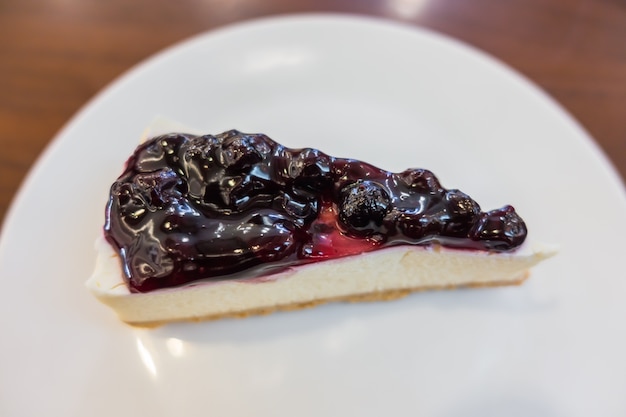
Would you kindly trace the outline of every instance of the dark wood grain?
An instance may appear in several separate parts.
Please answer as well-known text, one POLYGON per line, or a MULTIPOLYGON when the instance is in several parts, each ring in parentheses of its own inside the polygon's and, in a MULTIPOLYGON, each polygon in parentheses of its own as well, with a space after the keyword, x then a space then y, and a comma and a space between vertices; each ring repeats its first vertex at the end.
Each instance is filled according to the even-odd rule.
POLYGON ((234 22, 257 17, 296 12, 340 12, 379 16, 428 28, 450 35, 484 50, 516 69, 538 84, 574 115, 599 143, 624 178, 626 174, 626 2, 622 0, 415 0, 362 1, 266 0, 106 0, 0 0, 0 223, 4 218, 9 205, 30 167, 55 134, 81 106, 116 77, 133 65, 163 48, 192 35, 234 22))

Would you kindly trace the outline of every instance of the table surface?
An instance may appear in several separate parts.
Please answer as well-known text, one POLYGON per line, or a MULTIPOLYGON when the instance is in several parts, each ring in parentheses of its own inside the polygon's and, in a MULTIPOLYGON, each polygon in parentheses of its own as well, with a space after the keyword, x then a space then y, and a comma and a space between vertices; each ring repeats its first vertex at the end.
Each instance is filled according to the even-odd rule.
POLYGON ((0 225, 4 219, 10 203, 27 173, 41 152, 72 115, 100 90, 130 67, 165 47, 195 34, 238 21, 277 14, 311 12, 335 12, 377 16, 435 30, 480 48, 510 65, 540 86, 572 114, 600 145, 624 179, 626 174, 626 3, 622 0, 421 0, 138 0, 130 2, 123 0, 2 0, 0 8, 0 225))

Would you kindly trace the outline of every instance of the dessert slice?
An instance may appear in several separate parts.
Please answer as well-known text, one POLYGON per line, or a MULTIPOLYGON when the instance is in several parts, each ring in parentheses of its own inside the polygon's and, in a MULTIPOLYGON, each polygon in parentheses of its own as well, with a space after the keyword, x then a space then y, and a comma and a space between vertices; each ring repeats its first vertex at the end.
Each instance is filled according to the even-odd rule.
POLYGON ((521 248, 527 234, 526 225, 511 206, 484 212, 474 200, 460 190, 444 188, 430 171, 417 168, 394 174, 358 160, 332 157, 314 149, 290 149, 261 134, 247 134, 233 130, 216 135, 200 135, 176 133, 155 136, 141 144, 127 162, 124 172, 112 186, 107 207, 103 237, 97 242, 98 258, 96 269, 87 284, 99 300, 112 307, 123 321, 138 325, 154 325, 171 321, 208 319, 266 313, 277 310, 300 308, 337 300, 353 301, 395 298, 418 290, 459 287, 517 284, 526 279, 529 268, 554 253, 550 248, 521 248))

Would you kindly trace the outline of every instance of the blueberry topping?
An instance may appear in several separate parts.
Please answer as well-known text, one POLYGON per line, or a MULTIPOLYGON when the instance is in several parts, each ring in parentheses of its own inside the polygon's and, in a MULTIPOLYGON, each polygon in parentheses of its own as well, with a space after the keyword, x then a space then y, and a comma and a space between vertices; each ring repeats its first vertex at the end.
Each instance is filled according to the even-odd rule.
POLYGON ((511 206, 486 212, 468 195, 456 189, 444 189, 433 172, 423 169, 411 169, 395 174, 358 160, 332 157, 315 149, 290 149, 261 134, 248 134, 233 130, 219 134, 199 136, 175 133, 156 137, 140 145, 129 159, 124 172, 112 186, 106 210, 105 237, 117 250, 122 260, 125 277, 131 291, 142 292, 192 283, 203 280, 228 279, 265 275, 291 266, 360 253, 395 245, 424 245, 437 244, 471 250, 510 251, 521 245, 527 234, 526 225, 511 206))

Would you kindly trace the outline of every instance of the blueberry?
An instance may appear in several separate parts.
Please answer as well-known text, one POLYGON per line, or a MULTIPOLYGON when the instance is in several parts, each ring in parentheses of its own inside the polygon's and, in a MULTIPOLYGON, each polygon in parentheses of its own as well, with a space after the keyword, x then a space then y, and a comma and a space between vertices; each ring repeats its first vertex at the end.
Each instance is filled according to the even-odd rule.
POLYGON ((339 219, 348 232, 358 236, 370 236, 379 231, 380 231, 384 219, 391 208, 391 201, 389 195, 382 185, 372 181, 364 180, 359 180, 343 187, 340 192, 339 205, 339 219))
POLYGON ((444 199, 445 205, 445 210, 448 218, 445 226, 444 233, 449 236, 466 236, 473 224, 476 218, 481 212, 480 206, 466 194, 456 189, 446 191, 444 199))
POLYGON ((330 157, 315 149, 305 148, 295 155, 289 162, 288 168, 289 176, 294 179, 299 178, 318 178, 326 176, 330 171, 331 162, 330 157))
POLYGON ((330 171, 332 162, 330 157, 317 150, 305 148, 287 163, 289 176, 292 180, 292 185, 293 193, 300 198, 311 200, 316 198, 323 190, 332 188, 332 181, 330 171))
POLYGON ((168 206, 169 203, 178 199, 182 196, 179 188, 182 184, 182 182, 171 169, 163 169, 155 172, 138 174, 134 177, 132 182, 118 182, 114 183, 111 189, 111 195, 116 197, 120 212, 126 221, 131 224, 136 224, 149 212, 154 212, 168 206))
POLYGON ((263 159, 262 153, 256 149, 254 139, 248 135, 235 131, 230 131, 226 137, 224 138, 218 153, 218 159, 221 165, 228 170, 237 171, 242 171, 246 170, 263 159))
POLYGON ((413 191, 423 193, 436 193, 442 190, 441 184, 435 175, 431 171, 424 169, 408 169, 399 174, 399 175, 403 182, 413 191))
POLYGON ((172 133, 155 137, 147 141, 143 144, 139 146, 134 157, 135 159, 133 162, 138 172, 151 172, 171 166, 178 165, 179 161, 178 152, 179 148, 189 139, 190 135, 172 133))
POLYGON ((302 224, 306 221, 312 221, 317 215, 317 209, 318 207, 317 200, 312 200, 308 201, 304 199, 300 199, 285 192, 282 196, 281 202, 282 207, 289 216, 291 216, 296 223, 302 224))
POLYGON ((207 161, 211 159, 211 150, 218 145, 219 141, 214 135, 204 135, 202 136, 197 136, 189 139, 184 146, 184 155, 185 163, 193 159, 199 159, 207 161))
POLYGON ((109 204, 117 204, 119 212, 125 223, 132 225, 139 223, 148 213, 146 198, 139 193, 137 193, 131 183, 114 183, 111 189, 111 196, 115 198, 109 204))
POLYGON ((506 250, 521 245, 525 240, 527 233, 527 229, 525 224, 521 217, 517 214, 512 206, 504 206, 504 207, 481 214, 470 232, 469 238, 480 241, 489 249, 502 250, 506 250))

